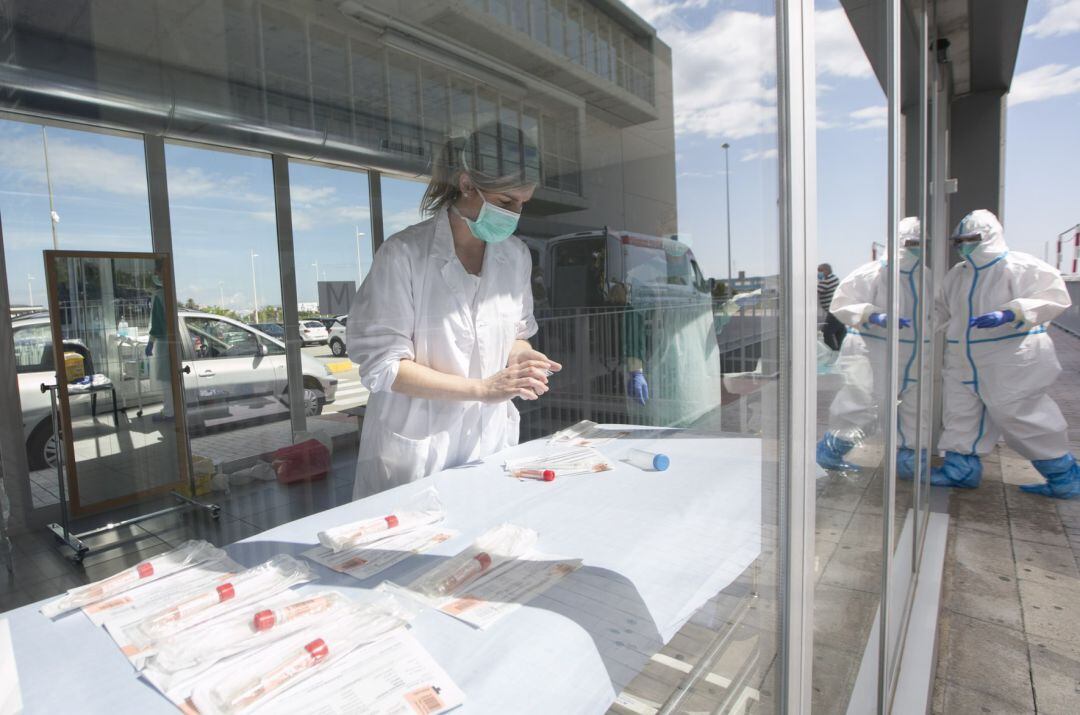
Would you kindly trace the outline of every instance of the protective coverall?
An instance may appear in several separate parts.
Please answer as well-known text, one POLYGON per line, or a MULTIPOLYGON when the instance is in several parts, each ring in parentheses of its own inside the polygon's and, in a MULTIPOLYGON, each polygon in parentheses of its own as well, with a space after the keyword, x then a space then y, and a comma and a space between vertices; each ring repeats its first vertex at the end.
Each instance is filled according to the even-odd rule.
MULTIPOLYGON (((839 284, 829 309, 849 329, 835 366, 844 376, 844 384, 830 405, 828 430, 817 446, 817 463, 825 469, 853 471, 859 469, 844 459, 850 450, 879 427, 885 402, 888 321, 893 316, 886 316, 888 301, 888 264, 884 259, 865 264, 850 274, 839 284)), ((900 295, 899 383, 897 390, 901 402, 898 410, 899 444, 897 468, 898 476, 910 478, 914 475, 914 448, 917 426, 916 399, 918 378, 916 345, 921 338, 918 321, 913 319, 921 310, 918 286, 918 270, 921 264, 921 247, 907 246, 899 249, 900 295)), ((919 218, 909 216, 899 223, 899 238, 902 246, 920 241, 919 218)))
POLYGON ((1045 325, 1072 304, 1059 271, 1029 254, 1007 250, 1000 222, 991 211, 977 210, 964 217, 957 229, 957 234, 981 236, 962 262, 950 269, 937 300, 938 325, 946 325, 947 339, 943 377, 943 431, 937 447, 947 452, 944 465, 934 470, 931 483, 939 486, 978 487, 982 470, 979 456, 990 452, 1000 436, 1019 453, 1030 460, 1048 483, 1021 487, 1025 491, 1063 498, 1080 496, 1080 471, 1068 447, 1067 424, 1058 406, 1046 392, 1062 371, 1045 325), (975 323, 980 317, 983 324, 1002 322, 994 327, 979 327, 975 323))

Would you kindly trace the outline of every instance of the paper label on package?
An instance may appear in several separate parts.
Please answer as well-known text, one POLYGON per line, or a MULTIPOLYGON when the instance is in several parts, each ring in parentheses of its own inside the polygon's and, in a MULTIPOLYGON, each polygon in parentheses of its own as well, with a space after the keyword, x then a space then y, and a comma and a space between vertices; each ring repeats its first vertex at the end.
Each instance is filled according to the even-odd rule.
POLYGON ((335 553, 330 549, 320 545, 306 551, 302 555, 313 561, 340 573, 346 574, 360 580, 370 578, 413 555, 426 551, 456 536, 458 532, 451 530, 435 528, 424 528, 387 537, 376 542, 335 553))
POLYGON ((323 672, 266 704, 259 713, 319 715, 350 715, 354 713, 369 715, 439 715, 463 704, 465 695, 416 639, 406 632, 398 631, 384 639, 349 653, 323 672))

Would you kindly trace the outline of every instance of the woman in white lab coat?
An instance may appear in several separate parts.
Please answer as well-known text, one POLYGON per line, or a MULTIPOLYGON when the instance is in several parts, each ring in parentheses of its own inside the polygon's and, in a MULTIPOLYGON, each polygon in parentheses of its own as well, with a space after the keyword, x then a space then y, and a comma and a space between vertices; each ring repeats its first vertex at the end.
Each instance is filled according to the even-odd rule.
POLYGON ((468 137, 448 140, 420 207, 431 217, 390 237, 377 251, 371 270, 354 299, 347 324, 347 353, 359 366, 362 382, 371 392, 362 431, 353 496, 358 498, 490 455, 518 442, 519 420, 512 398, 535 400, 548 391, 548 374, 562 368, 526 342, 536 332, 530 283, 531 259, 527 247, 513 235, 522 208, 535 191, 535 146, 519 129, 492 123, 468 137))

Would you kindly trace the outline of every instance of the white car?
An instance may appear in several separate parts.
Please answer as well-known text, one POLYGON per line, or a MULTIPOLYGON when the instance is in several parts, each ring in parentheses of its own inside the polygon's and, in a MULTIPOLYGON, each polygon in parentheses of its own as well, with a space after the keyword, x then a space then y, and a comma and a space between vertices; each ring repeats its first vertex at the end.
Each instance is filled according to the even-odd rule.
MULTIPOLYGON (((194 431, 236 425, 252 420, 288 419, 288 386, 284 343, 238 321, 221 316, 186 310, 180 312, 181 354, 188 428, 194 431)), ((55 465, 56 452, 49 396, 41 392, 40 385, 55 374, 50 321, 47 315, 37 314, 12 321, 23 423, 30 469, 37 470, 55 465)), ((124 367, 125 373, 110 374, 122 406, 132 420, 136 410, 161 403, 160 391, 148 377, 143 356, 147 339, 142 335, 135 345, 120 349, 119 362, 134 358, 135 362, 124 367), (131 374, 141 370, 141 391, 131 374)), ((301 353, 305 411, 310 417, 321 413, 324 405, 335 401, 338 380, 317 360, 301 353)), ((80 341, 65 341, 65 351, 82 353, 87 374, 94 371, 93 351, 80 341)), ((90 400, 83 396, 71 402, 74 417, 89 414, 90 400)), ((110 421, 108 395, 98 394, 107 404, 98 408, 98 415, 110 421)), ((117 358, 117 353, 98 361, 97 369, 103 369, 117 358)), ((108 335, 112 346, 105 350, 116 350, 115 334, 108 335)))
POLYGON ((319 320, 301 320, 299 327, 300 337, 304 345, 308 345, 315 344, 324 345, 328 342, 329 336, 327 329, 319 320))
POLYGON ((338 358, 347 356, 346 339, 346 331, 347 315, 341 315, 336 317, 328 328, 329 334, 329 346, 333 355, 338 358))

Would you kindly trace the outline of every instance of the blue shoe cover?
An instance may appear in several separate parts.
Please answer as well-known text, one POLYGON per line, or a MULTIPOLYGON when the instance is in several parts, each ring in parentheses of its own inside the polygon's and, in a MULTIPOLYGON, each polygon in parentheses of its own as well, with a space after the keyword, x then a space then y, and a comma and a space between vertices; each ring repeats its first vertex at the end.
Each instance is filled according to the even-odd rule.
MULTIPOLYGON (((913 449, 909 448, 900 448, 897 453, 896 468, 896 472, 897 478, 907 481, 913 481, 915 474, 915 453, 913 449)), ((925 467, 925 459, 924 461, 924 469, 925 467)))
POLYGON ((816 452, 816 461, 823 469, 841 471, 859 471, 860 467, 845 461, 844 457, 854 446, 853 442, 838 437, 830 431, 818 442, 816 452))
POLYGON ((973 489, 978 487, 981 481, 982 467, 980 458, 976 455, 965 455, 947 450, 945 460, 941 467, 937 467, 932 470, 930 483, 934 486, 941 486, 973 489))
POLYGON ((1080 467, 1070 453, 1059 458, 1044 460, 1033 460, 1032 464, 1047 480, 1046 484, 1020 486, 1021 490, 1028 493, 1063 499, 1080 497, 1080 467))

